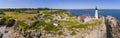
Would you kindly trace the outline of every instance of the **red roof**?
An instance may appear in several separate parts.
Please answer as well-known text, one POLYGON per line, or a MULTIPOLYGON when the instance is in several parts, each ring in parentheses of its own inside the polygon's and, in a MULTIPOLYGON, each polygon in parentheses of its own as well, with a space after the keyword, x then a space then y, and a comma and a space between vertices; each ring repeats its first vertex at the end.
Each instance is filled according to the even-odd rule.
POLYGON ((86 18, 86 17, 91 15, 88 14, 81 14, 83 15, 79 17, 82 19, 82 20, 86 18))

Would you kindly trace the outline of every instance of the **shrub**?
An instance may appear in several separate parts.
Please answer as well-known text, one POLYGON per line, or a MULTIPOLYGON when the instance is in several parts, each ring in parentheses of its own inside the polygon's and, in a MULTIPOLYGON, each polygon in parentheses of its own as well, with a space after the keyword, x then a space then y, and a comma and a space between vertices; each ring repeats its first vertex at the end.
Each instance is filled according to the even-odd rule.
POLYGON ((0 25, 5 25, 6 24, 6 20, 8 19, 4 18, 1 18, 0 21, 0 25))
POLYGON ((59 34, 57 35, 63 35, 63 32, 61 31, 57 33, 59 34))
POLYGON ((0 11, 0 16, 2 13, 2 15, 6 14, 2 11, 0 11))
POLYGON ((38 29, 39 29, 40 26, 44 26, 46 23, 42 20, 40 21, 35 21, 35 22, 31 24, 29 28, 38 29))
POLYGON ((76 32, 74 31, 70 34, 72 35, 76 35, 76 32))
POLYGON ((44 30, 48 31, 52 31, 55 27, 54 25, 48 25, 46 26, 45 26, 44 30))
POLYGON ((7 23, 7 27, 11 27, 12 26, 15 24, 15 20, 13 19, 9 19, 7 23))
POLYGON ((48 23, 44 28, 44 30, 49 31, 57 31, 59 29, 57 27, 50 23, 48 23))
POLYGON ((19 27, 23 29, 25 32, 28 28, 29 30, 29 25, 25 23, 22 21, 18 21, 17 23, 19 27))

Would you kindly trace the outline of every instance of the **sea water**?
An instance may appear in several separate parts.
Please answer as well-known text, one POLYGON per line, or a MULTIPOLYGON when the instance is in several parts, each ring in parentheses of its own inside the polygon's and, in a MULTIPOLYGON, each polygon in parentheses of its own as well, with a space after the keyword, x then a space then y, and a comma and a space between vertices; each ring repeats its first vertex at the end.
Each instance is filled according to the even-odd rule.
MULTIPOLYGON (((100 17, 101 15, 106 17, 107 16, 109 15, 114 17, 120 20, 120 9, 100 9, 99 8, 98 13, 100 17)), ((95 14, 95 10, 93 9, 68 9, 68 11, 69 11, 73 14, 77 16, 79 16, 83 14, 90 14, 92 16, 96 15, 95 14)))

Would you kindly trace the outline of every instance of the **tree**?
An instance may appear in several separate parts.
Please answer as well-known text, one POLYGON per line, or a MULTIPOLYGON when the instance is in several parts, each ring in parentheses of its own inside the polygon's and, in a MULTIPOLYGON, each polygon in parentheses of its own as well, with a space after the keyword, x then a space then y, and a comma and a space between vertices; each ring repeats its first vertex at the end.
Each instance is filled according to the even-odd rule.
POLYGON ((37 10, 51 10, 48 8, 37 8, 37 10))

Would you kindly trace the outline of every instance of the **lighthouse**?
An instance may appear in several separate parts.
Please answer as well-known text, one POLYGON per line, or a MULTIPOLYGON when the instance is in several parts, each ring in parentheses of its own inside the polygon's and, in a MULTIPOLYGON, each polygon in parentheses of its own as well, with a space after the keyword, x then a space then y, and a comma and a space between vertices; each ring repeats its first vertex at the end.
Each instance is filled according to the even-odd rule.
POLYGON ((96 6, 95 11, 95 19, 98 19, 98 10, 96 6))

